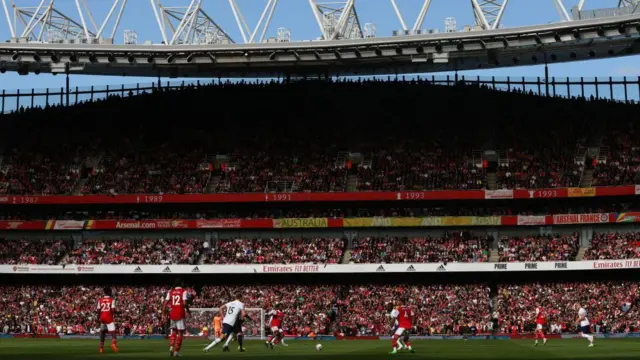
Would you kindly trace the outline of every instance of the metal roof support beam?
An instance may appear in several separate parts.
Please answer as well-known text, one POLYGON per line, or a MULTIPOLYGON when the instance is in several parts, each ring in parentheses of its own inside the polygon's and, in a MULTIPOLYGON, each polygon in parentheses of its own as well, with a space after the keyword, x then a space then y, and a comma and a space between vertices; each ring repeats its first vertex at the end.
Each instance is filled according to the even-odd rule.
MULTIPOLYGON (((428 12, 432 0, 423 0, 423 5, 411 30, 415 33, 420 30, 424 22, 426 15, 428 12)), ((393 7, 397 17, 404 31, 409 31, 408 27, 400 11, 396 0, 390 0, 393 7)))
MULTIPOLYGON (((554 0, 554 3, 559 14, 561 18, 561 21, 565 22, 566 21, 571 21, 573 20, 571 16, 569 14, 563 2, 563 0, 554 0)), ((581 5, 585 5, 583 1, 581 5)))
POLYGON ((163 40, 166 45, 176 45, 180 44, 187 45, 212 44, 220 43, 226 41, 233 44, 233 40, 230 37, 202 8, 202 0, 190 0, 189 6, 177 6, 167 7, 163 6, 160 0, 150 0, 163 40))
POLYGON ((245 43, 259 43, 263 42, 279 0, 268 0, 255 27, 252 32, 248 25, 248 24, 239 7, 236 0, 229 0, 230 5, 239 29, 245 43), (260 31, 260 37, 256 39, 256 37, 260 31))
POLYGON ((355 6, 355 0, 349 0, 336 2, 318 3, 314 0, 309 0, 314 15, 323 35, 323 40, 354 39, 359 39, 364 37, 355 6))
POLYGON ((471 0, 476 20, 476 24, 481 26, 484 30, 493 30, 498 28, 502 19, 509 0, 471 0))

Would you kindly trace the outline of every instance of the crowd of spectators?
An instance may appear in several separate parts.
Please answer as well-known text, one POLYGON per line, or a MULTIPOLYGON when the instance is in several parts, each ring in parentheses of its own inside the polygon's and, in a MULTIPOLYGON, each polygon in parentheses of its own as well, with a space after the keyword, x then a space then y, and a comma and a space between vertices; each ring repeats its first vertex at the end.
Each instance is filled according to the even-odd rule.
POLYGON ((534 235, 521 237, 515 236, 511 237, 505 236, 499 241, 498 246, 499 262, 506 262, 548 261, 574 261, 577 255, 580 245, 580 239, 579 234, 575 233, 569 235, 534 235))
MULTIPOLYGON (((5 285, 0 287, 0 332, 5 328, 12 332, 44 334, 97 334, 99 330, 99 323, 96 310, 98 301, 103 294, 103 287, 92 286, 5 285)), ((152 286, 126 286, 114 288, 114 296, 117 300, 117 313, 116 317, 119 333, 124 334, 126 330, 131 333, 149 332, 162 333, 160 310, 167 288, 152 286)))
POLYGON ((226 240, 217 240, 214 246, 204 258, 204 263, 221 264, 278 264, 301 263, 340 263, 346 243, 345 239, 335 238, 297 238, 274 238, 246 239, 242 238, 226 240))
POLYGON ((50 265, 57 264, 65 255, 70 246, 69 242, 64 240, 36 239, 21 239, 17 240, 0 238, 0 264, 23 265, 41 264, 46 265, 50 265))
POLYGON ((584 258, 586 260, 619 259, 636 259, 640 258, 640 233, 636 232, 631 232, 623 233, 613 232, 611 233, 594 233, 589 248, 585 251, 584 258))
POLYGON ((555 332, 574 332, 577 326, 576 321, 579 305, 587 310, 593 332, 611 332, 618 333, 640 331, 640 309, 635 304, 637 299, 639 282, 633 281, 606 281, 604 282, 568 282, 498 285, 498 289, 496 310, 501 321, 500 327, 502 332, 511 333, 511 329, 515 326, 519 332, 530 331, 535 325, 535 311, 537 307, 543 308, 549 329, 555 332), (631 308, 626 314, 622 314, 624 306, 631 308))
MULTIPOLYGON (((388 335, 392 329, 388 315, 390 307, 400 301, 411 307, 414 313, 412 333, 422 335, 443 334, 460 335, 475 327, 479 333, 499 332, 504 333, 531 332, 535 325, 535 308, 543 308, 550 331, 555 333, 574 332, 578 305, 587 309, 593 332, 627 332, 640 330, 640 308, 636 307, 639 283, 635 281, 607 281, 603 282, 574 282, 497 284, 495 302, 493 305, 491 286, 485 284, 413 285, 404 284, 386 285, 357 284, 347 285, 276 285, 272 284, 250 285, 207 285, 198 290, 187 289, 193 296, 192 308, 210 308, 210 311, 194 311, 187 321, 190 334, 200 334, 206 326, 210 328, 213 311, 224 303, 241 298, 247 309, 273 309, 278 303, 285 314, 284 329, 290 335, 337 333, 348 335, 388 335), (498 328, 494 328, 494 319, 498 319, 498 328), (332 308, 338 308, 334 318, 332 308)), ((102 294, 102 288, 96 286, 4 285, 0 287, 0 331, 44 333, 53 334, 96 333, 98 325, 95 311, 97 302, 102 294)), ((124 286, 113 288, 118 307, 116 322, 120 333, 163 333, 160 311, 168 287, 148 286, 124 286)), ((261 334, 259 310, 247 310, 253 319, 245 321, 246 334, 256 336, 261 334)))
POLYGON ((371 166, 361 166, 357 168, 358 181, 357 190, 362 191, 412 191, 457 189, 466 190, 486 188, 486 173, 484 168, 473 165, 471 160, 461 155, 457 157, 444 155, 439 152, 427 152, 416 149, 390 152, 382 151, 375 153, 371 166))
POLYGON ((441 236, 411 237, 365 237, 355 240, 350 261, 354 263, 400 263, 404 262, 415 263, 464 262, 485 262, 489 260, 489 251, 490 241, 485 238, 463 236, 464 233, 454 232, 441 236))
POLYGON ((175 91, 164 91, 124 98, 115 97, 65 108, 34 109, 3 116, 0 139, 5 146, 0 162, 0 194, 108 194, 138 193, 177 194, 210 191, 225 192, 306 191, 480 189, 489 187, 484 159, 476 150, 491 149, 507 155, 508 163, 498 169, 496 185, 500 188, 529 188, 575 186, 580 181, 583 165, 576 163, 576 145, 600 146, 593 133, 601 133, 611 150, 607 160, 596 165, 596 185, 630 184, 637 181, 638 158, 634 132, 623 131, 625 119, 632 118, 636 111, 635 105, 575 99, 544 98, 468 86, 438 87, 423 81, 343 81, 327 83, 301 81, 285 83, 227 83, 175 91), (411 108, 388 104, 418 103, 427 97, 440 105, 429 122, 416 116, 411 108), (216 121, 191 122, 187 128, 183 123, 157 119, 206 118, 211 115, 205 105, 212 98, 229 105, 216 111, 216 121), (501 113, 482 122, 475 121, 477 105, 487 103, 502 107, 501 113), (307 105, 310 103, 333 103, 332 112, 347 120, 334 125, 327 123, 328 113, 307 105), (335 103, 334 98, 367 99, 368 107, 358 107, 335 103), (284 110, 265 114, 262 110, 279 104, 283 98, 297 100, 288 104, 284 110), (456 121, 447 121, 449 113, 442 109, 457 109, 456 121), (406 120, 401 127, 387 120, 389 116, 406 120), (96 120, 77 127, 76 118, 91 118, 96 120), (360 154, 362 162, 341 156, 346 153, 360 154), (255 99, 253 106, 242 106, 239 100, 248 98, 255 99), (559 114, 567 120, 555 123, 549 113, 559 114), (174 106, 175 102, 187 104, 188 114, 174 106), (610 123, 597 124, 612 114, 617 114, 610 123), (145 113, 133 123, 131 114, 145 113), (519 121, 512 121, 514 112, 520 115, 519 121), (349 175, 357 181, 348 183, 349 175))
POLYGON ((157 239, 121 239, 113 240, 91 239, 83 240, 80 246, 70 251, 68 262, 76 264, 195 264, 199 259, 203 244, 201 240, 194 238, 161 238, 157 239))

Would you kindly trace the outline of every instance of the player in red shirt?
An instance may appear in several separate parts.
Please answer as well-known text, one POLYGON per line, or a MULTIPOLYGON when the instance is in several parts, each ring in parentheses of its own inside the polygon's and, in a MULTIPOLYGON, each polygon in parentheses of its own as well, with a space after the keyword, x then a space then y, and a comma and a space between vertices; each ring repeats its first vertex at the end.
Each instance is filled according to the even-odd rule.
POLYGON ((275 309, 270 311, 267 315, 271 316, 269 323, 270 328, 272 333, 265 344, 265 347, 270 347, 272 350, 274 346, 281 342, 283 346, 288 346, 284 341, 284 333, 282 327, 285 314, 281 310, 281 305, 276 303, 275 309))
POLYGON ((165 311, 168 306, 170 307, 170 312, 169 316, 171 333, 169 338, 170 340, 170 356, 180 356, 179 351, 181 347, 185 329, 185 322, 186 314, 190 313, 187 302, 189 298, 188 292, 180 286, 180 282, 176 280, 176 286, 169 290, 163 303, 162 310, 162 323, 164 324, 166 318, 165 311))
POLYGON ((543 345, 546 345, 547 341, 547 339, 544 332, 544 328, 546 320, 545 318, 545 314, 542 308, 540 307, 536 307, 536 318, 535 320, 536 324, 535 337, 535 342, 534 346, 537 346, 539 338, 543 338, 543 345))
POLYGON ((394 326, 397 319, 398 325, 396 329, 392 338, 392 342, 393 350, 389 354, 396 354, 399 349, 398 341, 400 337, 404 337, 404 344, 411 353, 415 352, 412 348, 409 339, 409 330, 413 327, 412 323, 412 319, 414 315, 410 307, 402 304, 406 304, 406 301, 399 301, 395 309, 393 309, 390 315, 393 318, 394 326))
POLYGON ((106 334, 107 332, 112 335, 112 339, 111 348, 114 352, 118 353, 117 342, 116 329, 114 321, 114 315, 116 303, 114 298, 112 296, 112 292, 111 288, 107 287, 104 290, 104 295, 99 299, 97 307, 97 313, 100 324, 100 353, 104 353, 104 345, 106 334))

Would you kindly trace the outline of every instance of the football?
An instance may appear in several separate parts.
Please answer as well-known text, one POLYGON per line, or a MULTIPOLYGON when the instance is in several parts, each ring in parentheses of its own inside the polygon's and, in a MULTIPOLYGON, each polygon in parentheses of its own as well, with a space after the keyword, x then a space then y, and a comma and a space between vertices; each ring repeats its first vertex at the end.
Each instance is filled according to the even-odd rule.
POLYGON ((321 351, 323 347, 322 344, 318 344, 317 343, 316 348, 317 351, 321 351))

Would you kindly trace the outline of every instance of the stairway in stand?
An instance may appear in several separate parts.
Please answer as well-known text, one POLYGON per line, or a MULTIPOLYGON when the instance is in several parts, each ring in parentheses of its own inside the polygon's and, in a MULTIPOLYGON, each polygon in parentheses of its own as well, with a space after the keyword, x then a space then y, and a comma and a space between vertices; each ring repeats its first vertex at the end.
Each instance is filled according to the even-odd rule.
POLYGON ((347 187, 346 191, 349 192, 353 192, 357 191, 358 178, 357 175, 351 174, 347 176, 347 187))
POLYGON ((488 172, 486 176, 486 178, 488 190, 497 190, 497 174, 494 172, 488 172))
POLYGON ((592 186, 593 180, 593 169, 585 169, 582 177, 580 186, 583 188, 587 188, 592 186))
POLYGON ((352 250, 348 249, 346 251, 345 249, 342 259, 341 264, 349 264, 349 263, 351 259, 351 251, 352 250))
POLYGON ((215 193, 218 191, 220 180, 220 176, 211 176, 207 184, 207 186, 205 190, 205 193, 212 194, 210 193, 215 193))
POLYGON ((492 249, 488 251, 490 251, 489 262, 495 263, 499 262, 500 258, 499 252, 498 249, 492 249))
POLYGON ((576 257, 576 261, 582 261, 584 258, 585 253, 587 249, 586 247, 581 247, 576 257))

